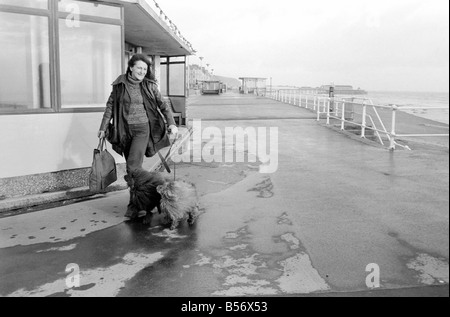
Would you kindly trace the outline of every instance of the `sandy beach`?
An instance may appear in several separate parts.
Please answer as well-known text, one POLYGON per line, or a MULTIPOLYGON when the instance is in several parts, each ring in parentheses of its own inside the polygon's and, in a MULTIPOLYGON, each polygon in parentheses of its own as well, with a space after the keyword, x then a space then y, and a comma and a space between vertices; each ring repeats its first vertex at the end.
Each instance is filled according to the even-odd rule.
POLYGON ((428 109, 424 108, 422 109, 406 110, 402 110, 400 106, 400 110, 407 113, 412 114, 416 116, 428 119, 434 121, 442 123, 449 124, 449 109, 428 109))
POLYGON ((363 97, 372 100, 374 104, 383 105, 396 105, 401 109, 407 107, 416 108, 414 109, 404 109, 403 111, 420 117, 443 123, 449 124, 449 94, 445 92, 416 92, 388 91, 371 91, 363 97), (440 107, 443 109, 430 109, 435 107, 440 107))

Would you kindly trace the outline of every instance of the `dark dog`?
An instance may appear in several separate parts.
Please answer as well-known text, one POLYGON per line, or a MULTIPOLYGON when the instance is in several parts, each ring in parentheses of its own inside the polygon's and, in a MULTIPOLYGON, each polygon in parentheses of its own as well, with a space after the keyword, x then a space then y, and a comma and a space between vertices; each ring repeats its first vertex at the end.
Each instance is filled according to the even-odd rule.
POLYGON ((154 208, 157 208, 160 214, 162 212, 160 206, 161 197, 156 188, 170 181, 170 176, 154 172, 149 172, 142 169, 133 170, 129 175, 124 176, 128 185, 130 193, 130 199, 125 217, 128 217, 132 220, 137 219, 140 211, 145 210, 146 214, 143 223, 146 224, 150 224, 152 219, 153 214, 152 212, 154 208))
POLYGON ((193 225, 199 213, 197 193, 196 189, 194 185, 183 180, 177 180, 168 182, 157 187, 157 192, 161 195, 160 203, 160 207, 163 214, 171 225, 171 230, 175 229, 179 225, 180 221, 187 218, 188 225, 193 225))

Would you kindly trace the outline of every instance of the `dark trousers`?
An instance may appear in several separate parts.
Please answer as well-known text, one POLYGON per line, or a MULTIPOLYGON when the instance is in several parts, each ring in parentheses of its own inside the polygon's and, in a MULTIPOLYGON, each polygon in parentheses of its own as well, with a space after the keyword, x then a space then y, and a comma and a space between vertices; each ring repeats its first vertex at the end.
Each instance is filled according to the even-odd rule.
POLYGON ((127 173, 130 173, 132 170, 142 168, 143 161, 149 140, 150 130, 148 122, 143 124, 129 125, 129 130, 131 137, 130 141, 125 148, 124 153, 125 158, 126 162, 127 173))

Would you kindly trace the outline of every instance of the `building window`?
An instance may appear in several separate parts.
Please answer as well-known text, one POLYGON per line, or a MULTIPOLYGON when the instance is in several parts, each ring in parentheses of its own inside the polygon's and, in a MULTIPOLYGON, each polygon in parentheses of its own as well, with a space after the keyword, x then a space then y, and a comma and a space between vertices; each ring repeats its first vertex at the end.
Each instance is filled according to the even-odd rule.
POLYGON ((40 113, 66 111, 95 111, 99 107, 104 108, 111 91, 111 83, 122 73, 124 32, 123 7, 115 4, 108 5, 95 1, 51 0, 0 0, 0 82, 0 114, 40 113))
POLYGON ((169 67, 169 95, 172 96, 185 96, 185 64, 183 63, 181 64, 170 64, 169 67))
MULTIPOLYGON (((0 12, 0 48, 0 70, 0 112, 26 112, 32 110, 51 108, 50 87, 50 68, 49 45, 49 17, 14 13, 0 12)), ((33 1, 42 5, 45 1, 33 1)), ((18 3, 25 5, 25 3, 30 1, 21 1, 18 3)), ((2 4, 6 1, 2 0, 2 4)))
POLYGON ((160 91, 162 95, 167 96, 168 94, 168 92, 167 87, 168 89, 167 80, 167 64, 162 64, 160 70, 160 91))
POLYGON ((67 26, 64 19, 60 19, 59 26, 60 72, 61 104, 61 108, 104 107, 111 92, 111 84, 122 72, 122 62, 123 58, 121 36, 122 29, 120 25, 112 25, 81 21, 78 27, 73 27, 67 26))
POLYGON ((69 0, 59 0, 58 4, 58 8, 60 12, 68 12, 73 14, 77 14, 89 16, 106 18, 115 19, 121 19, 121 11, 120 7, 117 7, 99 4, 98 2, 88 2, 69 0))
POLYGON ((178 97, 185 97, 186 81, 186 66, 185 57, 183 56, 181 57, 167 57, 161 58, 161 85, 160 83, 161 94, 169 96, 178 97))
POLYGON ((47 9, 48 7, 48 0, 0 0, 0 5, 7 5, 24 7, 29 8, 43 9, 47 9))

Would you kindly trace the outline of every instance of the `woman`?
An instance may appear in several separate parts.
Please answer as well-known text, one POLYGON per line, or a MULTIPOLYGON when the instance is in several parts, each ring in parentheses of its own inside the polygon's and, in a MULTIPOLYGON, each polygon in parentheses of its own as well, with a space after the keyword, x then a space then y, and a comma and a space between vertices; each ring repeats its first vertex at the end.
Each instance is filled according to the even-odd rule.
POLYGON ((146 55, 136 54, 129 61, 126 74, 119 76, 113 84, 113 88, 106 107, 98 134, 98 138, 105 138, 107 128, 115 112, 117 123, 118 141, 113 144, 113 148, 116 152, 125 157, 127 173, 129 174, 136 169, 142 168, 144 156, 152 157, 161 149, 170 145, 166 127, 167 122, 169 132, 176 134, 178 130, 175 124, 170 107, 162 99, 151 71, 151 64, 146 55))

